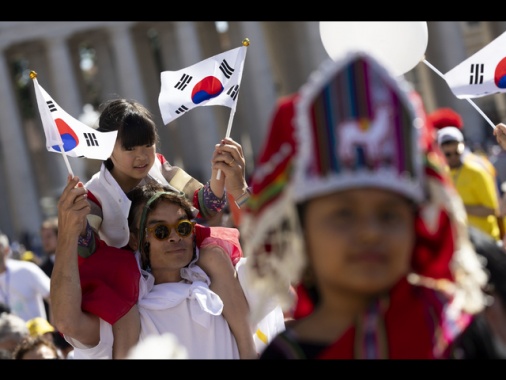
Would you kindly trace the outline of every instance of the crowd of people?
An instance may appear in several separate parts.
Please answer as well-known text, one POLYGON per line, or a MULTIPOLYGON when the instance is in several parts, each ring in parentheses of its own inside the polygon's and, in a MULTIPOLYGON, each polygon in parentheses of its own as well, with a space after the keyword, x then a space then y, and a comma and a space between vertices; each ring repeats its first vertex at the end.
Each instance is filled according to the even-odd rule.
MULTIPOLYGON (((506 298, 505 201, 500 169, 466 145, 463 120, 452 109, 440 109, 428 115, 421 98, 407 81, 393 74, 366 52, 350 52, 345 58, 325 61, 296 94, 280 98, 275 108, 267 135, 250 180, 245 180, 246 164, 241 145, 229 137, 218 142, 211 158, 212 177, 202 182, 167 161, 157 150, 158 132, 152 115, 142 104, 130 99, 110 99, 100 107, 98 131, 119 131, 115 147, 98 172, 86 183, 70 175, 57 203, 57 216, 43 222, 40 232, 45 257, 14 256, 7 236, 0 233, 0 358, 7 359, 305 359, 506 359, 506 298)), ((493 131, 499 145, 506 151, 506 125, 499 123, 493 131)))

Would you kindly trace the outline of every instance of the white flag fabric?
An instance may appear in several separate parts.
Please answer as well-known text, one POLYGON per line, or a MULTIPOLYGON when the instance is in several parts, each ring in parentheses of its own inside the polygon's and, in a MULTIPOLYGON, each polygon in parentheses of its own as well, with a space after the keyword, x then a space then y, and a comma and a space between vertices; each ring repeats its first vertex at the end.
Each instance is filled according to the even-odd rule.
POLYGON ((235 109, 243 70, 247 46, 242 46, 214 56, 178 71, 165 71, 161 73, 161 89, 159 97, 159 106, 164 124, 167 124, 194 108, 200 106, 221 105, 235 109))
POLYGON ((506 92, 506 32, 505 32, 473 55, 455 67, 444 75, 445 80, 456 97, 462 99, 480 97, 493 94, 506 92))
POLYGON ((62 153, 60 146, 63 145, 63 153, 70 157, 85 157, 91 159, 107 160, 112 153, 118 132, 100 132, 90 127, 66 113, 49 95, 39 84, 35 76, 33 79, 35 91, 38 107, 42 122, 46 138, 46 144, 47 150, 51 152, 62 153))

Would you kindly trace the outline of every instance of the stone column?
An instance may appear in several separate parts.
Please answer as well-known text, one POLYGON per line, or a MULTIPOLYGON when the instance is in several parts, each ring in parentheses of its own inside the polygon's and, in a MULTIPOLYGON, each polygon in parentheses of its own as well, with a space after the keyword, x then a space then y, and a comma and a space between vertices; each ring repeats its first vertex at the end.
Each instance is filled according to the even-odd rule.
POLYGON ((131 27, 131 22, 118 22, 109 25, 107 29, 111 38, 111 47, 114 53, 113 62, 120 91, 119 96, 121 97, 134 99, 143 104, 146 104, 146 98, 142 78, 140 74, 140 66, 138 62, 138 58, 129 28, 131 27))
POLYGON ((293 40, 287 41, 286 46, 293 49, 301 65, 301 74, 305 76, 307 80, 312 72, 319 68, 321 63, 329 58, 329 57, 323 45, 320 35, 319 22, 315 21, 300 21, 292 23, 293 35, 293 40))
POLYGON ((116 71, 113 62, 109 41, 105 32, 101 30, 97 30, 90 34, 88 37, 92 46, 95 51, 95 55, 97 68, 97 76, 99 83, 100 98, 103 100, 114 98, 123 95, 118 95, 118 86, 116 83, 116 71))
POLYGON ((15 91, 12 85, 12 79, 8 74, 10 72, 6 58, 2 51, 0 58, 0 82, 4 85, 0 93, 0 137, 1 149, 0 160, 2 160, 2 178, 0 184, 2 191, 2 201, 3 205, 2 210, 9 210, 9 212, 1 212, 2 218, 6 217, 11 218, 9 222, 12 226, 11 239, 16 240, 20 239, 22 234, 27 234, 34 236, 38 234, 42 218, 36 184, 29 157, 29 152, 27 148, 22 123, 17 104, 15 91))

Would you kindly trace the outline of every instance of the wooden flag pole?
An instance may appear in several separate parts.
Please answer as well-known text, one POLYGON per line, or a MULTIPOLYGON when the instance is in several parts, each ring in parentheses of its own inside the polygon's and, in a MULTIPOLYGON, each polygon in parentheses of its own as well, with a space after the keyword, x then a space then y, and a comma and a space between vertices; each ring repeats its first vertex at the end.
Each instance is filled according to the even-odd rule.
MULTIPOLYGON (((235 101, 234 106, 231 110, 229 119, 226 133, 225 138, 229 138, 230 136, 232 125, 233 119, 234 117, 237 104, 237 100, 235 101)), ((250 42, 248 38, 246 38, 242 41, 242 45, 247 47, 248 45, 249 47, 250 42)), ((219 169, 217 173, 216 179, 220 181, 221 175, 221 169, 219 169)), ((246 54, 245 56, 242 64, 243 66, 246 58, 246 54)), ((241 69, 241 76, 242 74, 242 67, 241 69)))

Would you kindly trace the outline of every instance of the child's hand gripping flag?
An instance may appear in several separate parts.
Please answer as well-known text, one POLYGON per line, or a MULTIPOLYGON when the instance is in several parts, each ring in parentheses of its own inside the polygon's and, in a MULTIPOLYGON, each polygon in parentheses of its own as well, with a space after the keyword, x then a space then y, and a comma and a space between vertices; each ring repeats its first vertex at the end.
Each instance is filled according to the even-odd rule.
POLYGON ((236 48, 214 56, 178 71, 165 71, 161 73, 161 89, 159 97, 159 105, 164 125, 169 123, 193 108, 200 106, 222 105, 234 110, 236 106, 246 53, 246 49, 250 41, 246 39, 241 47, 236 48))
POLYGON ((49 95, 39 84, 36 78, 37 74, 33 71, 29 74, 33 81, 38 107, 42 122, 46 139, 46 144, 47 150, 51 152, 62 153, 71 157, 84 157, 92 159, 106 160, 112 153, 118 132, 100 132, 90 127, 66 113, 49 95), (63 153, 60 147, 63 146, 63 153))
POLYGON ((505 32, 480 50, 445 74, 444 78, 455 96, 460 99, 480 97, 493 94, 506 92, 506 32, 505 32))

